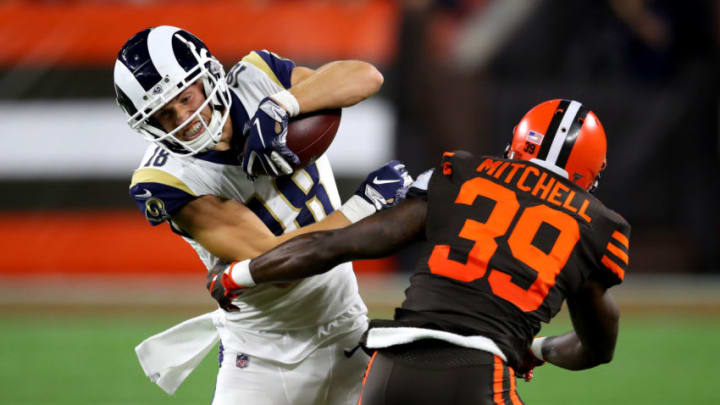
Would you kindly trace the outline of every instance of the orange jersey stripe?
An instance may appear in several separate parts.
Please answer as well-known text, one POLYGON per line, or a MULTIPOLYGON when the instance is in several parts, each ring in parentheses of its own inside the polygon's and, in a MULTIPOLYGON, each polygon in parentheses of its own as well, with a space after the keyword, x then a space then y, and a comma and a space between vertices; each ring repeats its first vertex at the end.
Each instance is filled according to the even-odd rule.
POLYGON ((508 368, 510 376, 510 399, 513 405, 522 405, 522 401, 519 398, 516 391, 516 380, 515 376, 514 371, 512 368, 508 368))
POLYGON ((612 243, 608 243, 607 248, 607 250, 616 256, 620 259, 626 264, 624 265, 628 265, 629 261, 629 259, 628 255, 613 244, 612 243))
POLYGON ((503 391, 503 368, 504 364, 501 358, 494 356, 494 365, 493 388, 493 400, 495 404, 500 405, 505 405, 502 395, 503 391))
POLYGON ((629 241, 627 237, 619 231, 615 231, 612 235, 612 237, 622 244, 625 248, 629 250, 629 241))
POLYGON ((625 271, 608 257, 604 255, 601 260, 603 264, 620 278, 620 280, 623 280, 624 278, 625 271))

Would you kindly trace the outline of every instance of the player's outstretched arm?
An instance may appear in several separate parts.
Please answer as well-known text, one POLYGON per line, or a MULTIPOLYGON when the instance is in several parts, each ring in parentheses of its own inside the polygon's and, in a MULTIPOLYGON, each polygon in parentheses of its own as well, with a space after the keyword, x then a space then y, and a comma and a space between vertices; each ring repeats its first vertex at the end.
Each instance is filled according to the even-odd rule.
POLYGON ((532 350, 535 355, 548 362, 560 367, 572 370, 580 370, 589 368, 612 361, 617 338, 619 321, 619 310, 614 300, 605 287, 593 280, 589 280, 584 287, 574 296, 568 298, 568 306, 574 330, 559 336, 535 339, 532 350))
POLYGON ((226 266, 220 265, 209 271, 206 281, 206 287, 222 309, 233 312, 239 309, 231 303, 244 289, 252 287, 259 283, 288 282, 322 273, 345 261, 381 257, 392 253, 411 242, 423 237, 427 205, 425 201, 417 199, 405 201, 398 206, 367 218, 351 226, 336 230, 310 233, 298 236, 268 252, 252 260, 246 260, 226 266))
POLYGON ((249 270, 255 283, 292 281, 322 273, 341 263, 353 260, 376 258, 386 256, 423 237, 425 220, 427 212, 427 203, 420 199, 409 199, 393 208, 368 217, 348 227, 331 231, 317 232, 301 235, 250 261, 249 270))
POLYGON ((412 181, 403 164, 398 161, 391 161, 369 174, 353 196, 339 209, 321 221, 279 236, 274 235, 250 209, 238 201, 222 199, 212 195, 202 196, 190 202, 173 217, 173 222, 214 255, 228 263, 255 257, 265 252, 296 235, 316 231, 341 228, 372 214, 377 211, 396 204, 403 198, 412 181))

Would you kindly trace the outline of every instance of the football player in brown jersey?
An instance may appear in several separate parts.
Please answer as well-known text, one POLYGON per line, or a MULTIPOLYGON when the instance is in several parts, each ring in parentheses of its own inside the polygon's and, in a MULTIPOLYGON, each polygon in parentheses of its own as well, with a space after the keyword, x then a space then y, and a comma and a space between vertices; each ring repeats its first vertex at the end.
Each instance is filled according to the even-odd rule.
MULTIPOLYGON (((597 115, 574 100, 549 100, 534 107, 519 121, 504 157, 475 157, 466 152, 444 153, 441 165, 420 175, 410 189, 407 199, 392 209, 374 215, 344 229, 302 235, 250 261, 237 262, 217 276, 235 281, 234 292, 265 282, 288 281, 321 273, 344 261, 386 256, 413 242, 424 247, 402 305, 396 309, 394 320, 373 320, 361 345, 373 353, 364 381, 362 404, 523 404, 515 389, 515 376, 531 377, 532 368, 545 362, 571 370, 586 369, 612 360, 618 332, 619 311, 607 289, 622 282, 628 265, 630 225, 620 216, 591 195, 606 164, 606 137, 597 115), (566 300, 574 329, 560 336, 536 337, 542 325, 558 313, 566 300)), ((221 302, 226 292, 220 287, 213 293, 221 302)))

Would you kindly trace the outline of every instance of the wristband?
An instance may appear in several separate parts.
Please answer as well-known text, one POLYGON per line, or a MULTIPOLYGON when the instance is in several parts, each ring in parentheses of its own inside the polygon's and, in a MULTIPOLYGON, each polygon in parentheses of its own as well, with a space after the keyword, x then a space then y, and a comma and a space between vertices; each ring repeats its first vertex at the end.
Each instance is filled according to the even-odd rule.
POLYGON ((253 279, 249 269, 250 259, 248 259, 241 261, 232 263, 229 267, 225 272, 228 277, 236 284, 242 288, 254 287, 256 284, 253 279))
POLYGON ((300 111, 299 103, 295 96, 291 92, 287 90, 283 90, 270 96, 273 100, 282 105, 288 113, 289 117, 293 117, 298 115, 300 111))
POLYGON ((546 338, 547 337, 541 337, 533 339, 531 346, 531 351, 533 354, 538 360, 545 361, 545 360, 542 354, 542 345, 546 338))
POLYGON ((374 205, 357 195, 353 195, 339 209, 351 223, 355 223, 373 214, 377 211, 374 205))

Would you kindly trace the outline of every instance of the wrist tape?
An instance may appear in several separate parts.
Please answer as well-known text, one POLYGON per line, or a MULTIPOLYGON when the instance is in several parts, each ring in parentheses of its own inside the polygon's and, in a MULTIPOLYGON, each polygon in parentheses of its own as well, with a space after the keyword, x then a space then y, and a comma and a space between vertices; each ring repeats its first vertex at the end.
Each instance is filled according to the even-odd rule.
POLYGON ((242 261, 233 263, 225 270, 225 274, 237 285, 242 288, 246 288, 255 286, 256 284, 253 279, 249 269, 250 259, 247 259, 242 261))
POLYGON ((542 354, 542 345, 546 337, 541 337, 533 339, 531 346, 531 351, 536 358, 542 361, 546 361, 545 360, 542 354))
POLYGON ((289 117, 293 117, 298 115, 300 111, 299 103, 295 96, 291 92, 287 90, 282 91, 274 94, 270 97, 278 103, 285 108, 288 113, 289 117))
POLYGON ((358 195, 353 195, 339 209, 351 223, 355 223, 370 215, 374 214, 376 210, 375 206, 358 195))

